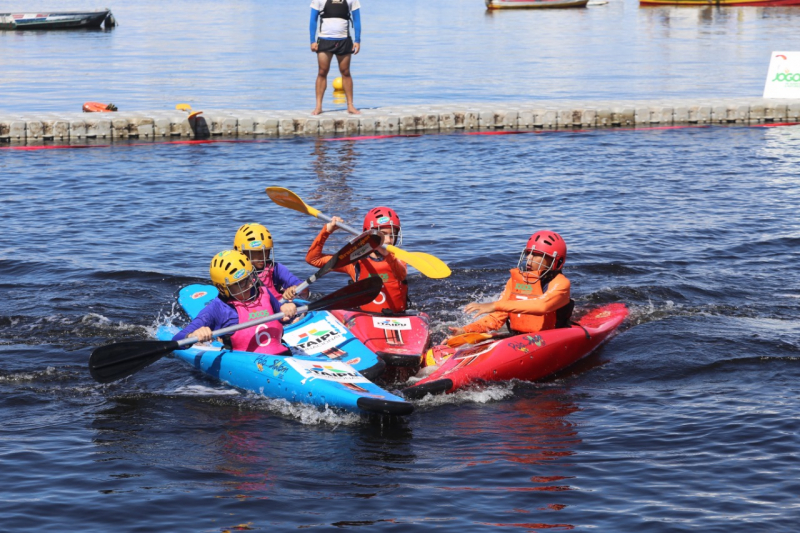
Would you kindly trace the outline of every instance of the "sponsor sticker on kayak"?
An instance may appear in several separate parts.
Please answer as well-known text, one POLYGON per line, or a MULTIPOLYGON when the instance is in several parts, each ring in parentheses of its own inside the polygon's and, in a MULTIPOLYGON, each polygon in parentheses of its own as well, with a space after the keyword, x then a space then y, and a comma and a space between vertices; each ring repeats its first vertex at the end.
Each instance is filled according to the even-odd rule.
POLYGON ((388 330, 411 330, 412 328, 410 318, 402 318, 380 317, 372 317, 374 327, 379 329, 388 330))
POLYGON ((198 291, 191 295, 191 298, 195 300, 199 298, 201 298, 207 295, 208 294, 207 291, 198 291))
POLYGON ((369 381, 352 367, 343 363, 335 361, 325 362, 324 363, 299 359, 287 358, 285 361, 291 365, 305 380, 310 378, 343 383, 368 383, 369 381))
POLYGON ((294 355, 314 355, 325 352, 334 348, 346 340, 345 330, 343 326, 335 320, 330 320, 326 319, 316 321, 294 330, 285 332, 283 339, 289 345, 290 349, 294 355))

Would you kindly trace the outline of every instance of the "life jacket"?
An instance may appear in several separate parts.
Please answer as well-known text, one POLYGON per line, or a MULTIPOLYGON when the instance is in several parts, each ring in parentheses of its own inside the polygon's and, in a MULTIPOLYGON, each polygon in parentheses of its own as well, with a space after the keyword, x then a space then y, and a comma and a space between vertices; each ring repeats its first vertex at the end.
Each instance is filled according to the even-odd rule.
MULTIPOLYGON (((351 19, 351 13, 347 0, 327 0, 322 10, 319 14, 320 22, 320 32, 322 27, 323 19, 328 18, 338 18, 350 21, 351 19)), ((349 37, 349 29, 350 25, 348 22, 347 27, 349 37)))
MULTIPOLYGON (((285 353, 286 349, 281 340, 283 333, 283 326, 277 319, 263 324, 237 331, 231 335, 231 346, 233 350, 275 355, 285 353)), ((234 299, 228 303, 237 311, 240 324, 257 318, 274 314, 267 290, 260 290, 259 295, 255 301, 244 303, 234 299)))
POLYGON ((408 301, 408 285, 406 280, 397 279, 387 261, 376 261, 369 257, 356 263, 355 268, 355 281, 372 276, 380 276, 383 282, 383 286, 379 295, 371 302, 360 307, 363 312, 380 313, 388 312, 399 313, 406 310, 408 301))
MULTIPOLYGON (((513 332, 530 333, 556 328, 558 318, 564 321, 564 313, 559 317, 559 309, 542 315, 538 315, 515 313, 508 314, 509 329, 513 332)), ((510 270, 512 282, 510 300, 526 300, 535 298, 544 294, 553 280, 563 274, 559 273, 547 279, 529 283, 517 268, 510 270)), ((565 307, 570 307, 568 303, 565 307)))
POLYGON ((273 276, 274 272, 274 266, 272 267, 265 267, 258 275, 259 279, 263 285, 270 293, 278 299, 282 299, 282 294, 277 289, 274 284, 273 276))

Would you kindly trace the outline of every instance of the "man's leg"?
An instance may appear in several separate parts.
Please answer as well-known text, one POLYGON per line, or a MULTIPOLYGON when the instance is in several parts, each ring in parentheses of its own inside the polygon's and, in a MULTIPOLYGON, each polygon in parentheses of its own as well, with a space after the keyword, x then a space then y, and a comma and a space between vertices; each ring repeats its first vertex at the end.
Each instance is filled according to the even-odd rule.
POLYGON ((347 109, 350 114, 360 114, 360 111, 354 107, 353 98, 353 82, 350 71, 350 65, 352 54, 348 54, 344 55, 337 55, 337 58, 340 72, 342 77, 343 87, 347 101, 347 109))
POLYGON ((316 106, 311 115, 317 115, 322 113, 323 98, 327 85, 327 77, 332 59, 333 54, 330 52, 317 52, 318 62, 318 73, 315 86, 316 92, 316 106))

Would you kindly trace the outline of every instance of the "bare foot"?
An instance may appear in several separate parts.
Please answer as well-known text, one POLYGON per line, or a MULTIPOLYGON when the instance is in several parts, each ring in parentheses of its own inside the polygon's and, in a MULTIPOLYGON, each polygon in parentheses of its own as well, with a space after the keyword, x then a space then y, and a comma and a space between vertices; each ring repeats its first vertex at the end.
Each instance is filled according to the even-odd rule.
POLYGON ((320 107, 316 108, 311 112, 311 115, 318 115, 322 113, 322 108, 320 107))
POLYGON ((354 107, 349 105, 347 110, 349 114, 360 114, 360 111, 354 107))

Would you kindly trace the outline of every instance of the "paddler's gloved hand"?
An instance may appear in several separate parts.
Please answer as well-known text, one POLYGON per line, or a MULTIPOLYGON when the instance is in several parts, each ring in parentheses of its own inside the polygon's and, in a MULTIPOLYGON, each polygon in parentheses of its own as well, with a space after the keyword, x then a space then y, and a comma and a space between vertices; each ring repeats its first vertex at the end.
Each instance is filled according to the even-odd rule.
POLYGON ((282 297, 283 299, 288 301, 293 300, 296 296, 296 286, 292 286, 290 287, 289 287, 283 292, 282 297))
POLYGON ((331 222, 327 223, 325 227, 327 232, 330 233, 336 231, 339 227, 336 222, 343 222, 343 219, 337 216, 333 216, 331 220, 331 222))
POLYGON ((187 337, 192 337, 197 338, 199 342, 208 342, 212 340, 212 330, 208 327, 202 327, 187 335, 187 337))
POLYGON ((296 315, 297 309, 296 305, 290 302, 282 304, 280 310, 285 315, 283 321, 286 322, 292 319, 296 315))

